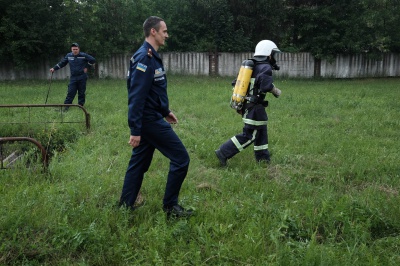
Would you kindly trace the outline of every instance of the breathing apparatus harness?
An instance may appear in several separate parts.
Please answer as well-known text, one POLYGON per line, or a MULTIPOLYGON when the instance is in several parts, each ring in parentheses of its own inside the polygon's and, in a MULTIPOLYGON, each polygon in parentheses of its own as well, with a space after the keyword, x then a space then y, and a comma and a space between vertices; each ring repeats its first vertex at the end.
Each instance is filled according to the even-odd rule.
POLYGON ((254 86, 255 78, 251 78, 253 72, 253 68, 257 65, 262 64, 270 64, 273 70, 279 70, 280 68, 276 63, 276 61, 272 55, 270 58, 265 58, 264 60, 248 59, 242 62, 240 70, 236 80, 231 84, 234 86, 232 95, 230 103, 231 108, 235 109, 239 114, 243 108, 245 104, 247 108, 252 105, 261 104, 265 107, 269 106, 268 105, 268 101, 264 101, 266 94, 264 93, 260 93, 258 88, 254 86))

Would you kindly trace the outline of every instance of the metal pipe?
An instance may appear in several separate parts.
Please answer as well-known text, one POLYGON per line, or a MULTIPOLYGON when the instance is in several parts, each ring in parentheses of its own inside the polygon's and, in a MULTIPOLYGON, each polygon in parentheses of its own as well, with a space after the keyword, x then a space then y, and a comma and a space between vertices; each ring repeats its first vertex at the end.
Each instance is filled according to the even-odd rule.
POLYGON ((44 169, 47 169, 48 165, 48 156, 46 151, 40 142, 33 138, 25 137, 0 137, 0 144, 6 143, 7 142, 22 141, 26 141, 30 142, 34 144, 39 148, 41 152, 44 169))
POLYGON ((90 115, 84 107, 80 105, 76 104, 10 104, 8 105, 0 105, 0 108, 16 108, 27 107, 29 108, 34 107, 32 108, 39 107, 71 107, 71 106, 80 108, 84 113, 85 114, 86 126, 87 129, 90 129, 90 115))

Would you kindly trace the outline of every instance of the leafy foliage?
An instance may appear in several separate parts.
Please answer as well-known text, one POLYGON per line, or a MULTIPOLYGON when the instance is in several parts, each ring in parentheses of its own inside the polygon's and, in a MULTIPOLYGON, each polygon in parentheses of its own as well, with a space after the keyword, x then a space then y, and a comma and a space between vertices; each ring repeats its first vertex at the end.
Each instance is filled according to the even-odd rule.
POLYGON ((220 52, 246 52, 253 51, 255 45, 262 39, 273 39, 283 51, 299 51, 310 52, 317 58, 331 58, 338 54, 376 53, 387 52, 400 52, 400 32, 396 29, 400 22, 400 6, 397 0, 336 0, 294 0, 278 1, 268 0, 250 1, 228 0, 93 0, 31 0, 28 5, 24 0, 3 0, 0 15, 0 58, 5 62, 12 62, 18 67, 22 68, 28 64, 33 64, 38 58, 53 59, 67 52, 71 42, 79 42, 85 51, 94 55, 99 59, 107 57, 112 53, 131 53, 143 42, 142 23, 149 15, 156 15, 164 18, 168 25, 170 36, 167 46, 162 49, 166 51, 197 52, 215 51, 220 52))
POLYGON ((57 54, 63 46, 60 40, 64 40, 64 32, 69 26, 63 18, 63 13, 65 8, 62 0, 47 1, 39 0, 30 1, 30 5, 25 2, 27 1, 17 0, 15 1, 5 1, 1 10, 0 39, 2 39, 0 47, 0 55, 3 61, 13 61, 17 67, 22 67, 38 57, 47 58, 52 55, 57 54))

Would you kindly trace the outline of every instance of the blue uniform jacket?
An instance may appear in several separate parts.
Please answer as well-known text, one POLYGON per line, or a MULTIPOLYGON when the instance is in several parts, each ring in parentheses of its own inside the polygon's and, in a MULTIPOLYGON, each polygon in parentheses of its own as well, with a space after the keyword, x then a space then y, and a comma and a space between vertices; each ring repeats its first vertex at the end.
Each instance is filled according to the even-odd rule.
POLYGON ((57 70, 66 66, 69 62, 70 66, 71 79, 77 78, 85 74, 84 70, 88 65, 92 65, 96 62, 95 58, 83 52, 77 53, 79 54, 75 56, 72 52, 70 52, 58 63, 54 66, 54 70, 57 70))
POLYGON ((128 122, 132 136, 140 136, 141 134, 142 124, 148 121, 154 121, 162 118, 168 116, 169 112, 169 102, 167 94, 167 80, 165 71, 160 56, 149 43, 145 41, 142 45, 131 58, 127 80, 128 98, 128 105, 129 109, 128 114, 128 122))

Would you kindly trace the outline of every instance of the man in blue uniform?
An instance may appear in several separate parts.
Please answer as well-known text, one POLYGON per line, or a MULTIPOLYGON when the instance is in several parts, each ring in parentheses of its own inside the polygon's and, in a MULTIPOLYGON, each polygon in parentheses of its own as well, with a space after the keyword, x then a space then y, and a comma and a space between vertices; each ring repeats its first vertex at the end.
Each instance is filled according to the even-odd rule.
POLYGON ((254 143, 254 152, 256 161, 270 163, 270 154, 268 148, 268 140, 267 125, 268 117, 265 108, 268 104, 265 98, 267 92, 272 93, 275 97, 279 97, 281 93, 279 89, 275 87, 273 83, 272 70, 279 70, 273 55, 280 52, 275 43, 269 40, 264 40, 257 43, 253 60, 255 64, 252 75, 247 96, 243 107, 240 111, 244 123, 243 132, 233 137, 220 146, 215 152, 221 166, 227 166, 227 160, 254 143))
POLYGON ((169 109, 169 102, 167 92, 167 79, 162 61, 157 51, 164 44, 168 36, 166 23, 161 18, 153 16, 144 21, 143 26, 145 41, 131 58, 127 81, 128 93, 128 122, 130 129, 130 136, 129 143, 133 148, 128 168, 126 172, 119 205, 125 206, 133 210, 135 202, 140 190, 144 176, 150 166, 155 149, 159 150, 163 155, 170 159, 170 164, 163 202, 163 210, 167 213, 167 217, 186 217, 192 215, 192 210, 187 210, 178 204, 178 198, 181 187, 188 170, 190 159, 185 147, 170 125, 178 122, 177 117, 169 109))
MULTIPOLYGON (((92 65, 96 62, 95 58, 84 52, 80 52, 80 46, 76 43, 71 44, 71 52, 66 55, 63 59, 52 68, 50 70, 52 73, 65 66, 69 63, 70 67, 70 82, 68 86, 68 90, 66 98, 63 104, 72 104, 73 100, 78 92, 78 105, 84 106, 85 102, 85 98, 87 78, 87 67, 92 65)), ((64 110, 65 111, 69 110, 67 106, 64 110)))

